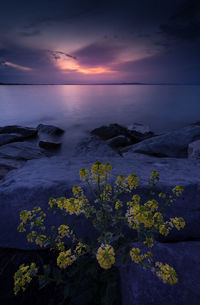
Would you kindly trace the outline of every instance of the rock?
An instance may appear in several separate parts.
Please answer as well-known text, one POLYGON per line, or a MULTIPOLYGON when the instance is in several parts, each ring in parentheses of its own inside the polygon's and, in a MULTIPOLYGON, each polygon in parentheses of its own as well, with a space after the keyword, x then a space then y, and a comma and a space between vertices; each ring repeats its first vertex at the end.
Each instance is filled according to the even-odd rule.
POLYGON ((50 141, 52 142, 48 141, 40 141, 39 144, 40 147, 46 149, 55 149, 60 147, 62 143, 60 142, 56 142, 50 141))
POLYGON ((200 140, 196 140, 198 141, 195 141, 189 144, 188 149, 188 158, 191 159, 200 159, 200 140))
POLYGON ((161 244, 157 243, 153 249, 154 256, 154 260, 168 264, 173 267, 176 271, 179 279, 178 283, 172 286, 168 284, 165 284, 154 274, 149 270, 141 268, 143 267, 130 261, 125 267, 120 268, 122 302, 123 305, 156 305, 154 304, 171 305, 195 305, 199 304, 200 296, 200 282, 199 278, 200 270, 199 260, 200 252, 200 241, 193 242, 188 240, 188 242, 184 242, 168 244, 161 244))
POLYGON ((1 157, 0 158, 0 179, 4 178, 9 171, 16 169, 20 167, 24 164, 24 161, 18 160, 14 160, 1 157))
POLYGON ((0 134, 0 146, 6 144, 19 141, 23 141, 24 140, 24 136, 23 136, 19 134, 9 134, 5 133, 7 134, 0 134))
POLYGON ((127 135, 127 128, 119 125, 117 124, 111 124, 108 126, 102 126, 91 131, 91 134, 99 136, 101 139, 106 140, 107 140, 114 137, 121 135, 127 135))
POLYGON ((37 129, 39 133, 43 133, 51 135, 60 135, 65 132, 64 131, 64 130, 58 127, 51 125, 39 124, 37 128, 37 129))
POLYGON ((127 145, 136 143, 137 143, 149 137, 153 137, 153 133, 144 133, 144 134, 135 130, 130 130, 125 127, 118 124, 111 124, 108 126, 102 126, 91 131, 91 134, 99 136, 100 138, 104 140, 108 140, 115 137, 120 136, 125 136, 127 139, 127 145))
POLYGON ((74 157, 79 158, 83 156, 89 158, 93 158, 93 160, 101 159, 103 157, 101 156, 113 157, 117 155, 117 153, 102 140, 99 137, 95 136, 91 136, 84 139, 76 146, 74 154, 74 157))
POLYGON ((37 135, 37 129, 29 127, 24 127, 16 125, 9 125, 11 126, 0 127, 0 134, 3 133, 18 133, 24 136, 25 137, 36 137, 37 135))
POLYGON ((140 133, 142 134, 146 134, 151 132, 150 129, 150 127, 146 125, 139 123, 134 123, 132 124, 127 126, 127 129, 131 131, 135 131, 140 133))
POLYGON ((4 145, 0 147, 0 157, 2 157, 17 160, 28 160, 40 158, 47 156, 49 156, 46 152, 37 147, 32 143, 28 142, 18 142, 16 143, 12 143, 4 145))
POLYGON ((123 135, 119 135, 119 136, 114 137, 106 141, 107 144, 113 148, 117 148, 126 146, 131 144, 131 139, 123 135))
POLYGON ((176 131, 170 132, 164 135, 152 137, 143 141, 142 142, 132 146, 131 151, 161 157, 170 157, 183 158, 187 157, 187 151, 189 143, 190 143, 200 138, 200 126, 188 126, 184 128, 176 131))
MULTIPOLYGON (((24 166, 16 170, 12 170, 0 182, 0 206, 1 210, 0 227, 0 246, 9 247, 23 248, 27 249, 36 246, 26 242, 25 235, 18 232, 16 228, 19 223, 19 214, 22 209, 30 209, 35 206, 40 206, 46 210, 48 206, 49 197, 72 196, 71 190, 73 186, 80 184, 79 171, 82 168, 90 168, 93 163, 99 159, 103 162, 110 162, 113 168, 111 184, 119 174, 128 175, 135 172, 139 177, 140 181, 140 187, 135 191, 143 196, 144 201, 149 198, 149 190, 148 179, 153 169, 157 170, 160 174, 160 187, 158 191, 168 192, 176 185, 183 185, 185 190, 183 194, 166 212, 168 216, 184 217, 186 222, 185 228, 179 231, 174 230, 166 237, 165 241, 200 240, 200 211, 199 207, 200 187, 200 163, 187 159, 176 159, 168 158, 162 159, 145 155, 132 153, 123 158, 121 157, 105 144, 109 152, 104 150, 98 152, 95 145, 93 146, 94 152, 83 153, 71 159, 58 156, 27 161, 24 166), (111 150, 112 154, 108 154, 111 150)), ((74 216, 69 218, 70 224, 75 224, 78 233, 83 234, 93 234, 93 229, 88 229, 87 222, 84 218, 74 216)), ((58 219, 52 214, 49 220, 49 225, 58 224, 58 219)), ((88 198, 91 199, 91 194, 88 190, 88 198)), ((81 184, 84 188, 86 184, 81 184)))

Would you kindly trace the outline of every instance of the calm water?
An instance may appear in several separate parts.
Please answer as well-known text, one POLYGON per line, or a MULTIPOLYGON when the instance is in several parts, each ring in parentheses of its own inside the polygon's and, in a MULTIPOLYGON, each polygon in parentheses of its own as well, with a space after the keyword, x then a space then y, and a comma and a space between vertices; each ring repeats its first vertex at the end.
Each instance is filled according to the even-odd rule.
POLYGON ((66 86, 52 86, 0 86, 0 125, 17 124, 29 126, 36 126, 40 123, 46 123, 55 124, 65 129, 65 148, 75 143, 90 130, 103 124, 115 123, 115 122, 126 125, 136 122, 148 124, 154 132, 162 132, 175 129, 197 120, 200 120, 200 86, 138 86, 132 85, 114 86, 92 85, 82 86, 78 85, 66 86))

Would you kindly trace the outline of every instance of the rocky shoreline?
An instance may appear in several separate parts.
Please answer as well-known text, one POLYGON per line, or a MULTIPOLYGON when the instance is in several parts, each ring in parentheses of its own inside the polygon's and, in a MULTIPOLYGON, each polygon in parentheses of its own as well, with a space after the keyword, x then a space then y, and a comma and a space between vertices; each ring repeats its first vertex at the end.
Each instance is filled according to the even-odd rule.
MULTIPOLYGON (((183 195, 174 206, 168 209, 167 213, 170 217, 175 216, 184 217, 186 221, 186 227, 180 232, 173 232, 164 239, 157 238, 157 244, 155 248, 155 256, 164 257, 166 261, 176 268, 179 275, 179 283, 173 287, 168 286, 151 277, 151 273, 129 263, 127 267, 120 270, 121 276, 122 304, 127 305, 153 305, 157 304, 186 305, 197 305, 199 301, 200 282, 199 277, 200 269, 198 261, 200 253, 200 124, 198 122, 184 128, 161 135, 155 135, 147 127, 140 124, 134 124, 128 128, 115 124, 101 127, 91 131, 91 135, 81 141, 70 159, 56 154, 61 144, 63 130, 57 127, 48 125, 40 125, 36 128, 29 128, 17 126, 10 126, 0 127, 0 192, 1 214, 0 230, 1 234, 0 247, 24 249, 26 251, 35 248, 32 244, 27 244, 24 235, 16 231, 19 220, 19 212, 23 209, 30 209, 37 204, 46 210, 49 197, 70 196, 72 185, 80 184, 79 175, 79 169, 83 167, 89 168, 93 162, 99 159, 103 162, 110 162, 113 167, 113 179, 119 174, 126 174, 136 173, 140 179, 140 192, 146 194, 148 187, 147 183, 150 172, 155 169, 160 173, 160 190, 164 192, 176 185, 183 185, 185 190, 183 195)), ((91 231, 81 217, 69 220, 77 223, 77 232, 82 233, 91 231)), ((51 223, 59 222, 59 218, 50 218, 51 223)))

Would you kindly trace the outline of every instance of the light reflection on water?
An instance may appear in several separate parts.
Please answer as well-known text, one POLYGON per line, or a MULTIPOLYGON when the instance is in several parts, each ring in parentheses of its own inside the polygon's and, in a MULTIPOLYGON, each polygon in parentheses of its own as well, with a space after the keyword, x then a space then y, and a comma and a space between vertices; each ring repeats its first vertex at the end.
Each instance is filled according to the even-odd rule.
POLYGON ((187 124, 200 119, 200 86, 144 86, 140 85, 136 86, 126 85, 115 86, 97 85, 99 86, 91 85, 83 86, 79 85, 61 86, 52 86, 0 86, 0 126, 11 124, 15 124, 31 126, 36 126, 40 123, 46 123, 58 125, 66 130, 64 147, 68 149, 90 130, 103 124, 116 123, 127 125, 138 122, 150 125, 151 129, 158 133, 182 127, 187 124))

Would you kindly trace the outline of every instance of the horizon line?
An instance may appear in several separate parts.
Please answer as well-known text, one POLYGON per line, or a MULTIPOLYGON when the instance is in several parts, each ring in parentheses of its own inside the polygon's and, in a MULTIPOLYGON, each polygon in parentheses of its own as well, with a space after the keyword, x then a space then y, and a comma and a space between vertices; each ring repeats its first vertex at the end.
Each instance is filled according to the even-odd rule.
POLYGON ((0 85, 38 85, 67 85, 65 86, 70 85, 107 85, 162 85, 187 86, 199 86, 200 84, 200 83, 191 83, 185 82, 187 83, 182 83, 176 82, 178 83, 172 82, 174 83, 166 82, 160 82, 156 83, 156 82, 151 83, 145 82, 124 82, 102 83, 104 82, 100 83, 14 83, 16 82, 8 83, 0 82, 0 85))

